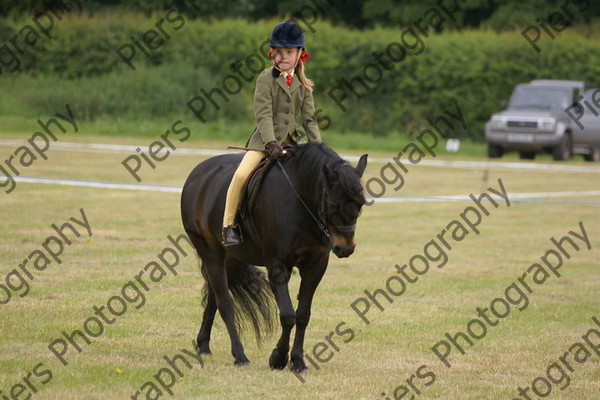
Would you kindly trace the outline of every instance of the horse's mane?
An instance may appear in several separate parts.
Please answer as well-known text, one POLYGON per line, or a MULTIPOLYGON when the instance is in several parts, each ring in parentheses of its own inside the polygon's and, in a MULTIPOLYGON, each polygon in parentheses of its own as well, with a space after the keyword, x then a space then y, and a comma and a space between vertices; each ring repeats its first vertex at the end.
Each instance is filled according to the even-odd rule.
POLYGON ((338 182, 348 196, 364 202, 363 190, 360 182, 360 178, 354 169, 334 151, 323 143, 311 142, 312 143, 301 144, 294 147, 289 150, 291 157, 285 164, 292 167, 295 179, 300 187, 317 190, 321 191, 324 183, 323 165, 327 167, 330 171, 336 170, 338 182))

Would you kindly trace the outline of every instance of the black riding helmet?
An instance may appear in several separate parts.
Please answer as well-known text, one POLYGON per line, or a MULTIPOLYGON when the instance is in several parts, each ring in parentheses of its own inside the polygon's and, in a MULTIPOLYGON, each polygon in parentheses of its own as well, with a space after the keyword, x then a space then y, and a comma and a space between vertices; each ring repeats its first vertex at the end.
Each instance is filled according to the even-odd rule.
POLYGON ((304 48, 305 44, 304 33, 301 27, 292 20, 286 21, 276 25, 273 30, 270 39, 270 47, 275 48, 304 48))

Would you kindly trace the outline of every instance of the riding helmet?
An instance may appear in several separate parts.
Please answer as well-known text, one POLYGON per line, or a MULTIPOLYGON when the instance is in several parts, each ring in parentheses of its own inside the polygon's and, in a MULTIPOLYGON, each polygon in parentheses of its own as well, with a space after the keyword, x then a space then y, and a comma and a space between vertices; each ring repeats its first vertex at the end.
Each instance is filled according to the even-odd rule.
POLYGON ((305 44, 304 33, 301 27, 292 20, 289 20, 284 22, 277 24, 273 30, 270 39, 270 47, 289 48, 293 48, 297 47, 304 48, 305 44))

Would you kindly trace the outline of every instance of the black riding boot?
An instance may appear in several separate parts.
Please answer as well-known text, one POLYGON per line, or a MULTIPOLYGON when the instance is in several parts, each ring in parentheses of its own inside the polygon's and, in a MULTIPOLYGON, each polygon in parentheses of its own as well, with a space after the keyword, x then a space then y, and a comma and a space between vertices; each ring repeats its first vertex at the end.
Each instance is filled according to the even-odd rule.
POLYGON ((229 225, 223 228, 222 237, 222 245, 228 246, 237 245, 243 243, 243 240, 240 229, 237 225, 229 225))

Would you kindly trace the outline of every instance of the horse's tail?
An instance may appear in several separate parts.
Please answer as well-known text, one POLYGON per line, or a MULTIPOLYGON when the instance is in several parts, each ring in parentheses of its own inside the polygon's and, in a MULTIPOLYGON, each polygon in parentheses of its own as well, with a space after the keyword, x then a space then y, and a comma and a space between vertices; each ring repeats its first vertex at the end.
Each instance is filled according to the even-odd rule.
MULTIPOLYGON (((260 344, 262 337, 270 335, 274 327, 274 317, 276 309, 276 304, 267 279, 264 273, 255 266, 236 262, 227 264, 228 285, 235 303, 236 324, 239 332, 243 332, 250 321, 258 344, 260 344)), ((204 266, 200 269, 205 280, 202 303, 205 308, 208 296, 208 278, 206 274, 204 266)))
POLYGON ((274 326, 274 317, 276 308, 276 304, 268 281, 265 274, 255 266, 246 264, 242 264, 240 273, 235 276, 233 280, 229 281, 230 289, 235 301, 236 319, 239 331, 243 331, 248 320, 251 324, 258 344, 260 344, 263 333, 267 336, 272 333, 274 326))

